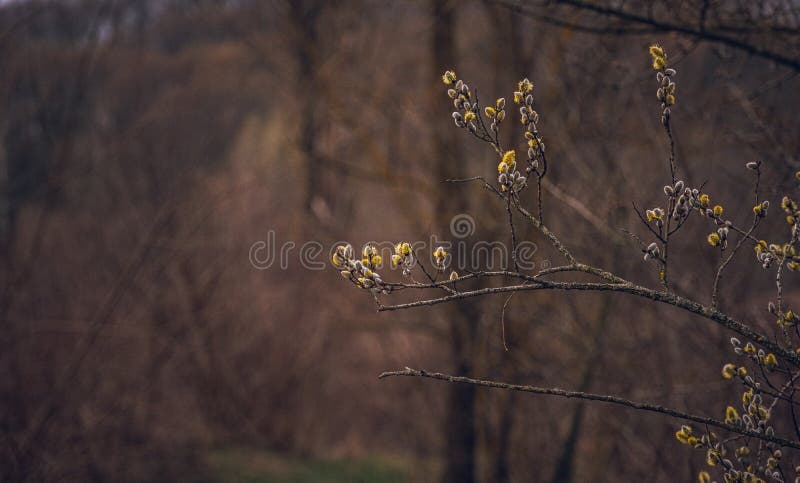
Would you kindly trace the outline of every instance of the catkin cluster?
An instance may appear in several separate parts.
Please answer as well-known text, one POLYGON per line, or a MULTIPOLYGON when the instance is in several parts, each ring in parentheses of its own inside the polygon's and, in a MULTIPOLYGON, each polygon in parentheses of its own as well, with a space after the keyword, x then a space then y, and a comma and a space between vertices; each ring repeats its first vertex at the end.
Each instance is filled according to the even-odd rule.
POLYGON ((659 84, 657 92, 657 99, 661 102, 662 108, 662 123, 667 126, 671 112, 671 107, 676 103, 676 84, 672 79, 676 73, 675 69, 667 67, 667 54, 661 46, 657 45, 652 45, 649 49, 652 59, 652 68, 657 71, 656 78, 659 84))

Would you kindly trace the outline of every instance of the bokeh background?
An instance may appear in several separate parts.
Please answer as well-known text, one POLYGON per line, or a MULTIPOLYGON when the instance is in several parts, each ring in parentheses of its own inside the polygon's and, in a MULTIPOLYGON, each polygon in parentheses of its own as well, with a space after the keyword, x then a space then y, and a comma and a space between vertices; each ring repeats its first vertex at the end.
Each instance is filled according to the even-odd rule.
MULTIPOLYGON (((647 47, 652 41, 664 44, 677 71, 678 101, 673 114, 680 177, 707 190, 740 223, 750 217, 752 177, 743 164, 763 160, 762 190, 775 207, 799 166, 800 5, 793 1, 521 2, 498 0, 443 1, 65 0, 0 2, 0 252, 2 256, 0 314, 0 481, 471 482, 693 481, 705 458, 674 441, 675 421, 603 405, 472 388, 425 380, 376 379, 379 372, 406 366, 520 383, 614 394, 719 417, 739 389, 721 379, 720 367, 732 357, 726 334, 708 322, 677 311, 610 294, 530 293, 514 297, 505 316, 507 352, 500 337, 501 296, 408 311, 377 313, 371 297, 349 285, 336 271, 303 269, 297 247, 313 239, 328 248, 336 242, 450 239, 449 220, 464 212, 478 221, 470 241, 508 239, 503 206, 477 185, 444 184, 446 178, 492 175, 497 161, 492 151, 454 127, 440 74, 451 67, 487 100, 511 96, 518 79, 531 78, 550 164, 545 200, 547 221, 580 258, 657 288, 657 276, 625 229, 648 239, 631 206, 654 207, 668 178, 667 150, 647 47), (276 243, 296 242, 285 267, 253 268, 249 254, 273 230, 276 243)), ((776 327, 765 309, 774 285, 747 248, 722 281, 722 307, 771 334, 776 327)), ((695 219, 684 228, 671 257, 675 289, 707 303, 718 255, 704 241, 711 227, 695 219)), ((539 244, 538 264, 560 261, 536 232, 523 227, 518 236, 539 244)), ((501 137, 507 146, 523 146, 516 122, 507 122, 501 137)), ((777 215, 764 233, 784 229, 777 215)))

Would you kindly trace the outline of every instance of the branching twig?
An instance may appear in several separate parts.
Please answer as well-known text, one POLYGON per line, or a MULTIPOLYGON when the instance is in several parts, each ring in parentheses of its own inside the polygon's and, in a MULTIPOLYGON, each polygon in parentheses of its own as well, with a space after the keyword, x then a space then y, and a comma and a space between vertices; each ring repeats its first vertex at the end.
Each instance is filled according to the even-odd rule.
POLYGON ((555 282, 538 279, 534 282, 527 284, 486 288, 463 292, 443 297, 395 305, 381 306, 378 311, 391 311, 426 306, 430 306, 462 299, 493 294, 526 291, 546 290, 583 291, 612 291, 634 295, 677 307, 711 320, 735 332, 745 338, 764 347, 800 367, 800 354, 783 348, 748 326, 717 310, 694 301, 672 293, 657 291, 639 286, 596 268, 576 264, 583 272, 609 277, 617 282, 607 283, 575 282, 555 282))
POLYGON ((759 223, 760 218, 757 215, 752 226, 745 235, 741 237, 728 257, 722 261, 716 273, 712 289, 712 307, 717 308, 718 306, 718 293, 719 283, 722 277, 723 272, 725 269, 735 256, 749 236, 754 232, 759 223))

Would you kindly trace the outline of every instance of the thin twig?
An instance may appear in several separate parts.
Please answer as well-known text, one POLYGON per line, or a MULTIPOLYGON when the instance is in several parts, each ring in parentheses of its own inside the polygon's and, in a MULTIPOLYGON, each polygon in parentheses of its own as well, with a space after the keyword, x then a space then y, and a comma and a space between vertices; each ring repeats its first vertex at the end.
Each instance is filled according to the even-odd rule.
POLYGON ((728 257, 722 261, 716 273, 712 289, 712 307, 717 308, 718 306, 718 287, 724 270, 732 260, 744 243, 757 227, 760 219, 757 215, 751 227, 748 231, 746 235, 741 237, 728 257))
POLYGON ((513 293, 507 297, 503 305, 501 312, 500 324, 501 326, 501 336, 504 349, 508 353, 509 349, 506 342, 505 329, 505 314, 508 306, 511 300, 515 294, 513 293))
POLYGON ((640 211, 635 202, 631 202, 635 212, 643 224, 643 225, 647 227, 650 232, 655 236, 663 243, 667 242, 661 235, 660 233, 656 232, 654 228, 647 222, 645 218, 640 211))
POLYGON ((704 317, 719 324, 749 340, 762 346, 796 365, 800 366, 800 354, 785 349, 750 327, 740 322, 712 307, 705 306, 697 302, 669 292, 657 291, 633 284, 601 270, 576 264, 579 267, 584 267, 583 271, 601 276, 609 277, 620 281, 612 283, 566 282, 555 282, 538 279, 534 282, 528 284, 486 288, 463 292, 443 297, 395 305, 381 306, 378 311, 391 311, 426 306, 430 306, 467 298, 503 293, 543 290, 586 291, 612 291, 634 295, 677 307, 704 317))
POLYGON ((564 390, 556 388, 545 388, 526 385, 519 385, 487 380, 483 380, 413 369, 407 367, 403 370, 384 372, 379 375, 379 379, 396 376, 417 377, 423 377, 440 380, 452 383, 458 383, 531 393, 604 402, 624 406, 638 410, 659 413, 674 418, 681 419, 715 427, 782 446, 800 449, 800 443, 746 429, 711 418, 691 414, 663 406, 633 401, 614 396, 564 390))
POLYGON ((519 202, 515 202, 514 206, 524 217, 530 221, 532 225, 540 231, 544 236, 548 238, 550 242, 569 262, 573 264, 577 263, 574 257, 561 242, 556 235, 549 230, 539 219, 534 216, 519 204, 519 202))
POLYGON ((514 269, 517 272, 519 272, 519 267, 517 257, 517 246, 516 233, 513 221, 513 213, 511 209, 512 197, 512 193, 509 192, 507 195, 507 206, 506 206, 508 217, 508 221, 510 229, 511 235, 511 242, 512 246, 511 257, 514 269))

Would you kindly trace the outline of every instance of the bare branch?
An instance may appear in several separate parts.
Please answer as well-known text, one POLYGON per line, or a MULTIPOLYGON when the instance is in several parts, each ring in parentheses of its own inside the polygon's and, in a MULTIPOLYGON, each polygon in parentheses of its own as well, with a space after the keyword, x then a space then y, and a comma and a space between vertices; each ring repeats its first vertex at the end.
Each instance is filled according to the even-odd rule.
POLYGON ((495 381, 483 380, 412 369, 407 367, 403 370, 386 372, 379 375, 379 379, 396 376, 417 377, 423 377, 440 380, 452 383, 460 383, 523 392, 596 401, 619 405, 639 410, 658 413, 675 418, 715 427, 782 446, 800 449, 800 443, 756 432, 711 418, 695 415, 659 405, 637 402, 614 396, 564 390, 556 388, 545 388, 526 385, 518 385, 495 381))
POLYGON ((800 366, 800 354, 783 348, 755 330, 712 307, 705 306, 697 302, 672 293, 657 291, 633 284, 601 270, 579 264, 575 264, 581 271, 609 277, 617 281, 613 283, 565 282, 555 282, 536 279, 529 284, 485 288, 463 292, 448 296, 396 305, 381 306, 378 311, 391 311, 426 306, 430 306, 462 299, 487 295, 502 293, 543 290, 588 291, 610 291, 630 294, 677 307, 711 320, 783 357, 795 365, 800 366))
MULTIPOLYGON (((675 32, 700 40, 722 44, 774 62, 795 71, 800 71, 800 59, 750 43, 743 39, 716 32, 707 28, 699 28, 689 24, 679 24, 658 20, 620 9, 578 0, 562 0, 559 4, 569 6, 578 10, 588 11, 633 24, 648 27, 640 29, 634 29, 621 27, 617 30, 605 28, 593 33, 606 33, 604 30, 611 30, 607 33, 650 34, 654 31, 675 32)), ((552 22, 555 17, 543 17, 538 9, 531 8, 534 6, 518 0, 488 0, 494 3, 514 10, 531 18, 565 28, 575 28, 581 26, 575 25, 563 25, 564 21, 552 22)), ((599 30, 594 27, 581 27, 583 31, 599 30)), ((721 30, 735 31, 731 26, 721 30)))

